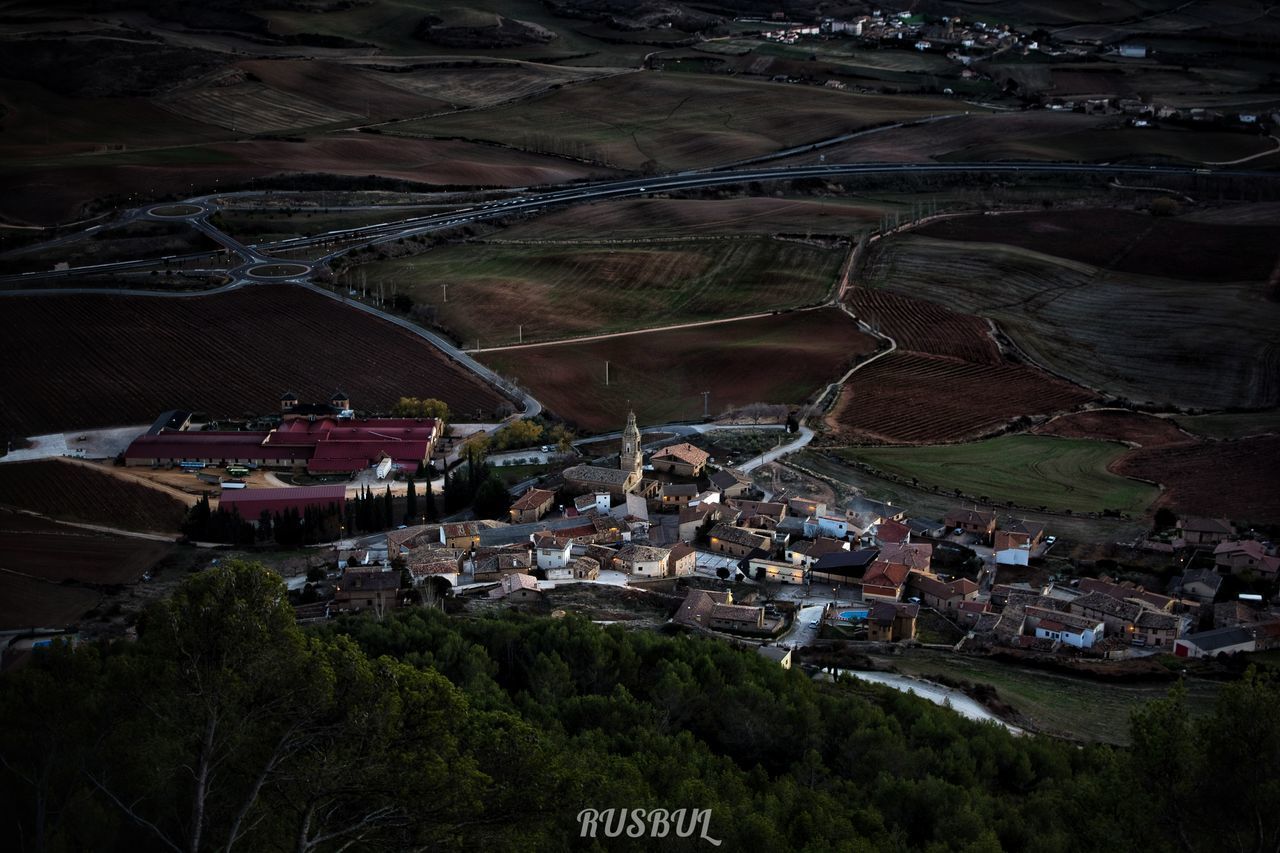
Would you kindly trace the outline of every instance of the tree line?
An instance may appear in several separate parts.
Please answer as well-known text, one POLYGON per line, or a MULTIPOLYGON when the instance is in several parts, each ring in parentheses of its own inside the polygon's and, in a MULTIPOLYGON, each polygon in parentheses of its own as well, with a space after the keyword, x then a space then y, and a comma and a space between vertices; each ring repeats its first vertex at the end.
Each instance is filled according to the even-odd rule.
POLYGON ((576 815, 583 809, 710 809, 709 833, 731 851, 941 851, 1265 850, 1280 842, 1280 813, 1273 806, 1280 781, 1280 686, 1256 671, 1223 688, 1214 713, 1192 720, 1178 690, 1133 717, 1133 747, 1077 746, 1043 736, 1018 737, 905 694, 850 679, 825 684, 717 640, 599 627, 578 616, 549 619, 510 614, 461 619, 420 607, 380 620, 352 617, 304 631, 297 626, 280 579, 259 565, 234 562, 190 576, 171 599, 154 604, 139 623, 137 642, 55 647, 0 680, 0 814, 14 850, 513 850, 517 851, 707 849, 699 839, 582 839, 576 815))

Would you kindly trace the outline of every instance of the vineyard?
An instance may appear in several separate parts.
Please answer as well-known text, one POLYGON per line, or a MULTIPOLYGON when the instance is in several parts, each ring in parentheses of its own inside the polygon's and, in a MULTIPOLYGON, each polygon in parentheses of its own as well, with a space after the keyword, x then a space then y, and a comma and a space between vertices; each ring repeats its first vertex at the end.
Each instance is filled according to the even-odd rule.
POLYGON ((0 503, 64 520, 97 524, 131 530, 177 532, 187 511, 182 502, 163 492, 85 465, 55 459, 31 462, 0 465, 0 503))
POLYGON ((1105 409, 1066 414, 1038 426, 1031 431, 1036 434, 1073 438, 1089 438, 1122 442, 1143 447, 1155 447, 1195 442, 1194 437, 1184 433, 1173 420, 1125 410, 1105 409))
POLYGON ((911 237, 878 242, 869 259, 866 274, 871 285, 935 302, 957 311, 990 317, 1036 362, 1085 386, 1136 401, 1208 408, 1274 406, 1280 399, 1280 348, 1274 330, 1280 326, 1280 303, 1265 300, 1263 283, 1221 283, 1208 287, 1200 283, 1109 272, 1079 262, 1055 258, 1016 247, 911 237))
POLYGON ((881 290, 854 288, 848 292, 846 302, 859 319, 893 338, 900 350, 952 358, 980 364, 995 364, 1001 361, 1000 351, 992 337, 987 323, 979 317, 952 312, 935 303, 881 290))
POLYGON ((295 94, 280 91, 255 83, 245 82, 229 85, 212 85, 184 90, 157 101, 158 105, 185 118, 242 132, 257 133, 321 126, 356 119, 356 114, 336 109, 319 102, 301 98, 295 94))
POLYGON ((84 295, 5 298, 0 327, 9 355, 0 386, 0 427, 23 436, 84 427, 149 423, 159 412, 176 407, 206 413, 213 418, 276 411, 281 392, 292 389, 304 400, 325 400, 336 387, 345 390, 359 410, 387 409, 402 396, 442 398, 458 414, 491 416, 504 401, 495 391, 416 335, 300 287, 261 285, 212 296, 163 298, 84 295))
POLYGON ((1165 491, 1158 502, 1178 512, 1216 517, 1228 517, 1240 523, 1273 524, 1280 522, 1280 437, 1268 436, 1236 441, 1221 441, 1135 450, 1126 454, 1112 467, 1117 473, 1161 483, 1165 491))
POLYGON ((850 379, 828 420, 836 430, 857 441, 895 443, 924 443, 960 441, 987 433, 1020 416, 1045 415, 1076 407, 1094 398, 1089 392, 1051 377, 1035 369, 1015 364, 980 364, 923 355, 896 352, 879 359, 850 379))

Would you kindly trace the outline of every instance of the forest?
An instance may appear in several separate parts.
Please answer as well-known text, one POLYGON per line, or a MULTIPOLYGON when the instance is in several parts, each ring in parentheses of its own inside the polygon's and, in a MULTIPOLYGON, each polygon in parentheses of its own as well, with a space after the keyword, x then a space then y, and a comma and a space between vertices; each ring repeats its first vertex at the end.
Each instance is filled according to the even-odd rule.
POLYGON ((1133 717, 1133 748, 1083 747, 1041 736, 1018 737, 904 694, 847 680, 823 682, 717 640, 599 627, 580 617, 453 616, 420 607, 380 620, 348 617, 305 630, 297 625, 280 579, 258 564, 233 562, 192 574, 170 599, 154 604, 139 623, 137 641, 52 648, 0 680, 0 808, 8 850, 55 851, 627 850, 715 849, 702 838, 581 838, 577 814, 584 809, 710 809, 708 834, 729 851, 900 851, 1265 850, 1280 843, 1280 686, 1253 670, 1224 689, 1212 715, 1190 719, 1177 689, 1133 717))

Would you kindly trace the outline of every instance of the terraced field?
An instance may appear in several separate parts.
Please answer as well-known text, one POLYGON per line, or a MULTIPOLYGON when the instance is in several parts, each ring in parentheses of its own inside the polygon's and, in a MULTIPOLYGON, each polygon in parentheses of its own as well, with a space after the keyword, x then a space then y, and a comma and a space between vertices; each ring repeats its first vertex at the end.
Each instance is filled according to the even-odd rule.
POLYGON ((491 415, 504 400, 486 384, 449 361, 439 350, 409 332, 299 287, 262 285, 211 296, 177 298, 90 296, 5 297, 0 305, 0 332, 9 347, 8 368, 0 377, 0 425, 20 436, 81 427, 141 423, 172 407, 206 412, 215 417, 276 411, 281 392, 291 389, 308 400, 326 399, 336 386, 346 391, 358 409, 389 407, 402 396, 443 398, 453 411, 491 415))
POLYGON ((969 444, 899 448, 853 448, 840 452, 845 458, 872 465, 876 469, 908 479, 923 487, 937 486, 943 493, 956 489, 998 506, 1012 501, 1015 506, 1052 511, 1099 512, 1109 509, 1141 514, 1160 493, 1156 487, 1113 474, 1109 467, 1128 450, 1122 443, 1022 435, 1010 435, 969 444))
POLYGON ((773 239, 678 242, 538 245, 492 243, 449 246, 420 255, 361 266, 360 273, 368 282, 405 293, 435 309, 437 322, 469 345, 496 346, 517 343, 521 324, 524 343, 735 316, 820 302, 831 287, 846 252, 773 239))
POLYGON ((578 157, 629 169, 665 171, 707 166, 741 159, 883 123, 954 110, 951 101, 921 97, 866 96, 810 87, 786 86, 717 76, 643 74, 619 76, 562 89, 508 106, 396 124, 395 134, 454 137, 490 141, 526 150, 578 157))
POLYGON ((876 350, 875 340, 863 334, 842 311, 827 308, 687 329, 641 333, 588 342, 544 345, 484 353, 479 358, 502 374, 515 377, 551 410, 588 432, 616 431, 630 405, 641 422, 651 424, 702 418, 704 391, 710 391, 711 413, 754 402, 799 404, 846 371, 853 360, 876 350), (605 384, 605 362, 609 362, 609 384, 605 384))
POLYGON ((254 83, 247 82, 238 84, 204 87, 185 90, 157 101, 158 105, 177 115, 239 132, 254 133, 316 127, 354 120, 357 114, 336 109, 329 105, 254 83))
POLYGON ((867 267, 867 285, 936 302, 956 311, 990 317, 1035 361, 1088 387, 1141 402, 1149 401, 1193 407, 1273 406, 1280 401, 1280 303, 1267 300, 1265 283, 1203 283, 1108 272, 1090 265, 1012 247, 983 243, 964 243, 911 236, 878 242, 867 267))
POLYGON ((993 431, 1014 418, 1049 414, 1073 408, 1093 399, 1089 392, 1051 377, 1035 369, 1013 363, 978 364, 947 358, 896 352, 879 359, 854 374, 827 420, 836 431, 856 441, 917 444, 965 440, 993 431))

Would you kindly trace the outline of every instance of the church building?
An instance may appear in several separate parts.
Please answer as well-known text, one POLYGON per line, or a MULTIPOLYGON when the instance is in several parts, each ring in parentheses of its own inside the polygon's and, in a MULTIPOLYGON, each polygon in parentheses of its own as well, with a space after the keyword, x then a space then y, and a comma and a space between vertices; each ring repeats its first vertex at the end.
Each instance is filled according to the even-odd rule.
POLYGON ((641 449, 641 437, 633 411, 628 414, 627 423, 622 435, 621 450, 617 468, 588 465, 579 465, 568 468, 563 473, 566 485, 572 490, 608 492, 615 497, 621 498, 628 494, 639 494, 646 497, 658 487, 657 483, 643 478, 643 453, 641 449))

